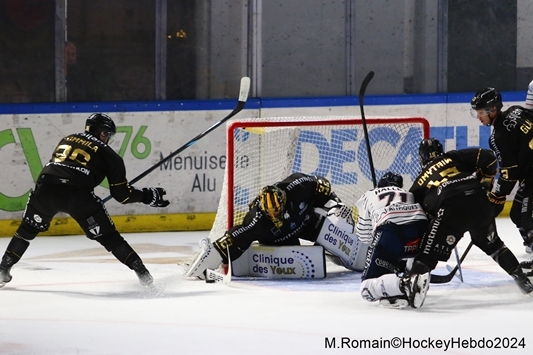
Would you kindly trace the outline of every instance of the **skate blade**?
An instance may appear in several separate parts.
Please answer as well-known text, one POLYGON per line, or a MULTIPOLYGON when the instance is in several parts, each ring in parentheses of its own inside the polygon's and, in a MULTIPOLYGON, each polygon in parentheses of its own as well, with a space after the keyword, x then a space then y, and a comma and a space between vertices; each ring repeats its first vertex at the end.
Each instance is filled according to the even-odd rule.
POLYGON ((407 299, 396 299, 392 300, 384 298, 379 300, 379 305, 381 308, 394 309, 405 309, 405 308, 409 307, 409 303, 407 299))

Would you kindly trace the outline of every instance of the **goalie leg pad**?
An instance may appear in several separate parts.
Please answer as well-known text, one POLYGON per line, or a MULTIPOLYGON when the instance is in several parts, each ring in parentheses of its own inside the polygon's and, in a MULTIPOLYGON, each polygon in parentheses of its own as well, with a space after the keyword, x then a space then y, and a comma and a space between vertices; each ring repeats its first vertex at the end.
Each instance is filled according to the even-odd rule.
POLYGON ((282 279, 285 278, 311 278, 309 279, 324 278, 326 275, 324 249, 320 246, 301 245, 289 246, 268 246, 257 243, 253 243, 240 258, 232 261, 232 267, 233 275, 238 276, 250 276, 282 279))
POLYGON ((364 269, 366 254, 368 249, 368 245, 361 243, 353 232, 354 227, 351 215, 347 213, 346 208, 338 209, 334 209, 330 210, 325 218, 317 238, 316 243, 324 247, 329 252, 335 256, 341 261, 342 265, 351 270, 360 271, 364 269))
POLYGON ((223 260, 219 252, 215 249, 211 243, 208 238, 202 238, 199 243, 200 249, 198 253, 189 266, 185 273, 185 277, 202 277, 207 269, 215 270, 219 267, 223 260))

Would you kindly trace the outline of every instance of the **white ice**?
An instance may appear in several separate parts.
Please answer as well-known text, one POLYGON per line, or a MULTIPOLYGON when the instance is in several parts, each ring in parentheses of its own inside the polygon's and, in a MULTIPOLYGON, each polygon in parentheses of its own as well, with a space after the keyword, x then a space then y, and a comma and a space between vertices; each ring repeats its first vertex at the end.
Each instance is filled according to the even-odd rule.
MULTIPOLYGON (((127 355, 142 354, 262 354, 266 355, 305 354, 531 354, 533 347, 533 317, 532 298, 521 294, 514 282, 493 260, 474 247, 464 262, 464 283, 455 278, 450 284, 431 285, 425 304, 421 309, 392 310, 364 301, 359 294, 360 274, 346 271, 328 262, 328 277, 321 280, 300 280, 234 279, 229 286, 182 279, 183 269, 177 262, 191 257, 197 251, 197 242, 206 232, 130 233, 123 235, 141 255, 155 279, 158 292, 143 290, 134 273, 117 261, 97 243, 82 236, 56 237, 36 237, 23 258, 12 270, 13 280, 0 290, 0 354, 123 354, 127 355), (405 341, 399 348, 392 347, 395 337, 405 341), (489 351, 482 346, 501 346, 489 351), (326 347, 334 338, 335 348, 326 347), (368 349, 368 344, 382 348, 368 349)), ((507 218, 498 219, 499 235, 520 260, 527 259, 519 234, 507 218)), ((0 254, 4 251, 11 238, 0 238, 0 254)), ((460 253, 469 242, 468 233, 459 244, 460 253)), ((447 273, 444 262, 434 272, 442 274, 447 273)), ((457 263, 453 255, 448 264, 453 266, 457 263)))

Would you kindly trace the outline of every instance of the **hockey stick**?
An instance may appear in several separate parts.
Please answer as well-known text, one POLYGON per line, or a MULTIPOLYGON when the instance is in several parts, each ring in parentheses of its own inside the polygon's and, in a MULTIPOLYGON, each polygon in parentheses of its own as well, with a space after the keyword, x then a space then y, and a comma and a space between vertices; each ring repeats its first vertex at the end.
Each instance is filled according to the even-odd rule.
POLYGON ((364 97, 367 86, 374 76, 374 72, 370 71, 366 76, 363 81, 360 88, 359 95, 359 103, 361 115, 362 122, 366 144, 368 154, 369 162, 373 183, 374 189, 377 185, 376 178, 372 156, 369 138, 364 111, 363 102, 364 104, 364 97))
POLYGON ((463 253, 457 265, 451 270, 449 274, 445 275, 439 275, 431 274, 430 283, 435 283, 439 284, 443 283, 447 283, 451 281, 460 267, 462 262, 463 262, 472 246, 473 246, 473 242, 471 241, 463 253))
MULTIPOLYGON (((209 133, 221 125, 241 111, 244 107, 247 99, 250 86, 250 77, 242 77, 240 84, 240 90, 238 102, 234 109, 225 117, 198 135, 163 159, 158 162, 154 165, 136 177, 129 181, 129 184, 132 185, 140 180, 166 162, 171 159, 175 156, 194 144, 209 133)), ((109 195, 101 201, 104 203, 110 200, 113 197, 109 195)))
MULTIPOLYGON (((454 253, 456 257, 458 269, 457 272, 458 277, 462 283, 463 282, 464 282, 461 265, 460 259, 457 247, 457 245, 454 249, 454 253)), ((451 272, 453 269, 450 267, 452 266, 447 265, 447 270, 451 272)))

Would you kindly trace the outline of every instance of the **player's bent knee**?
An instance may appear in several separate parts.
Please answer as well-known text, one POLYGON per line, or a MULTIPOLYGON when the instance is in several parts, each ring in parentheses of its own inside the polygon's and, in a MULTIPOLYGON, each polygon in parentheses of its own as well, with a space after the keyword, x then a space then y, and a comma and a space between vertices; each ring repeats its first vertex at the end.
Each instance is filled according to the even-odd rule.
POLYGON ((482 240, 472 239, 475 245, 477 246, 484 252, 488 255, 491 256, 503 247, 505 247, 505 246, 502 240, 498 237, 496 237, 498 238, 489 243, 487 239, 483 238, 482 240))
POLYGON ((113 232, 93 239, 95 240, 101 244, 107 251, 111 252, 115 250, 117 248, 124 242, 126 241, 124 239, 116 230, 113 232))
POLYGON ((17 230, 14 237, 18 237, 28 241, 34 240, 38 233, 48 230, 48 226, 43 226, 43 228, 37 228, 32 224, 28 224, 24 219, 21 223, 17 230))
MULTIPOLYGON (((414 261, 413 265, 418 261, 424 264, 430 271, 435 269, 437 265, 439 260, 434 257, 430 257, 429 255, 424 254, 420 254, 415 258, 415 263, 414 261)), ((448 258, 445 258, 447 259, 442 261, 445 261, 449 259, 450 254, 448 254, 448 258)))
POLYGON ((101 208, 92 215, 88 217, 84 218, 76 218, 76 221, 84 231, 87 238, 93 240, 110 235, 117 232, 115 226, 104 208, 101 208))

